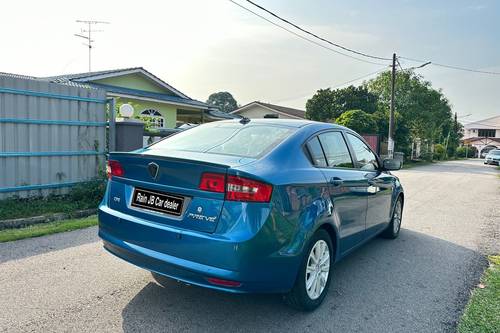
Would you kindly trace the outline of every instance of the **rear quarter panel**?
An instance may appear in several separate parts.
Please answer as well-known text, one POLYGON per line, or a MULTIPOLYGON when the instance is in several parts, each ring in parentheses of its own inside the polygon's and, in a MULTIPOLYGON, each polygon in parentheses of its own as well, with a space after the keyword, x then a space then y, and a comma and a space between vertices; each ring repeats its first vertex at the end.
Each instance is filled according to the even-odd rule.
MULTIPOLYGON (((274 188, 271 204, 271 223, 267 222, 262 228, 262 233, 271 238, 276 238, 279 245, 274 255, 296 257, 299 263, 304 249, 313 233, 324 224, 328 224, 334 231, 338 230, 338 222, 335 218, 335 214, 328 216, 330 201, 329 191, 323 173, 311 165, 302 147, 303 143, 312 135, 323 128, 329 128, 328 125, 312 124, 300 129, 277 147, 269 154, 256 162, 245 165, 230 171, 242 176, 250 175, 266 182, 273 184, 274 188)), ((336 245, 339 243, 335 232, 333 241, 336 245)))

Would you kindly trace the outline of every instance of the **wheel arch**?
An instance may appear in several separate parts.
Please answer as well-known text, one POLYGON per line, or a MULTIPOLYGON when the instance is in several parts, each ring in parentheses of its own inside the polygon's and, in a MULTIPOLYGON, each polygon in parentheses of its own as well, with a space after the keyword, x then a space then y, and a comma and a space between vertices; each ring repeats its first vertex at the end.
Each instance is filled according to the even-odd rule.
POLYGON ((404 197, 404 192, 402 191, 398 191, 400 192, 396 194, 395 199, 392 205, 391 212, 390 210, 391 216, 390 214, 391 218, 392 218, 396 205, 397 201, 401 198, 402 202, 402 209, 404 209, 405 198, 404 197))
POLYGON ((335 228, 332 224, 328 223, 324 223, 318 227, 320 228, 316 229, 318 230, 322 229, 326 231, 330 237, 331 241, 332 241, 334 253, 335 261, 337 261, 337 256, 339 252, 339 248, 338 247, 339 243, 337 230, 335 228))

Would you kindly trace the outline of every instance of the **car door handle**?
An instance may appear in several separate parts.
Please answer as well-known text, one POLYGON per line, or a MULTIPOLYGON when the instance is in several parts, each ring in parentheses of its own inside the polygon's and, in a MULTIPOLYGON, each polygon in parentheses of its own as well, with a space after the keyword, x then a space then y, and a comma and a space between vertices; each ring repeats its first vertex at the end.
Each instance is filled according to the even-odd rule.
POLYGON ((340 186, 342 185, 344 181, 341 178, 337 177, 333 177, 331 178, 330 179, 330 184, 334 186, 340 186))

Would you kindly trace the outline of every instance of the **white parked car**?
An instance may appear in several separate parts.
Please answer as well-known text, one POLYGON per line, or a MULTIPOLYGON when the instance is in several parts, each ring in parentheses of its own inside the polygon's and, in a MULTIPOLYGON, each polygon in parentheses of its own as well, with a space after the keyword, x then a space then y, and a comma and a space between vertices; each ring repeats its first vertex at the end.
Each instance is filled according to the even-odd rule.
POLYGON ((484 163, 485 164, 493 164, 500 165, 500 149, 494 149, 490 151, 489 151, 485 158, 484 163))

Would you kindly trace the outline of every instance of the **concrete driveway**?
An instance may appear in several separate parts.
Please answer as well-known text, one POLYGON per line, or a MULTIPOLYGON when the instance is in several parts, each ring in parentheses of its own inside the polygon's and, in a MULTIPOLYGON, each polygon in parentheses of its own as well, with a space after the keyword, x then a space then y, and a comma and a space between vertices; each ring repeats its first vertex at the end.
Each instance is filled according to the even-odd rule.
POLYGON ((470 289, 475 285, 486 263, 484 254, 500 252, 500 181, 496 167, 482 165, 481 161, 455 161, 396 172, 406 189, 406 203, 401 234, 397 240, 375 239, 335 266, 330 292, 323 305, 314 313, 298 313, 283 305, 278 295, 231 295, 171 282, 166 288, 159 287, 147 273, 104 252, 93 228, 29 240, 0 244, 0 331, 15 332, 34 331, 38 332, 59 331, 89 332, 114 331, 137 332, 226 331, 403 332, 432 332, 453 331, 468 297, 470 289))

